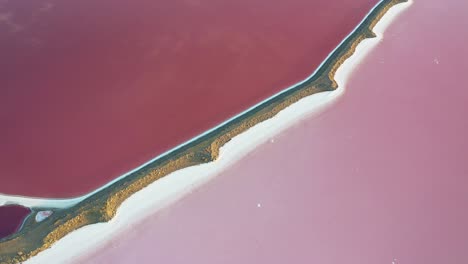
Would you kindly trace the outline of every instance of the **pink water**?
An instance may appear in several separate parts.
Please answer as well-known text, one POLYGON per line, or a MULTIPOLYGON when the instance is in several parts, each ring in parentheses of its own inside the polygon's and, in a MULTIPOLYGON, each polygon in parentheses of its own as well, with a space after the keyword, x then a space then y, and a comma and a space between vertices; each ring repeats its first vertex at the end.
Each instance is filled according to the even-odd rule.
POLYGON ((13 234, 19 230, 23 223, 26 217, 30 214, 31 210, 28 208, 16 205, 8 205, 4 206, 0 206, 0 239, 7 237, 13 234))
POLYGON ((0 1, 0 167, 0 193, 32 196, 65 198, 88 193, 155 157, 205 131, 308 76, 358 23, 378 1, 374 0, 299 0, 289 1, 243 0, 224 1, 214 0, 36 0, 11 1, 0 1))
POLYGON ((468 210, 468 178, 468 137, 468 91, 463 77, 468 66, 467 34, 463 31, 468 25, 468 2, 459 0, 427 0, 415 2, 387 31, 384 40, 355 72, 349 83, 345 94, 336 105, 318 117, 310 118, 291 128, 272 143, 265 144, 211 182, 171 207, 152 215, 117 237, 89 259, 91 263, 235 263, 296 263, 417 264, 468 263, 468 210))

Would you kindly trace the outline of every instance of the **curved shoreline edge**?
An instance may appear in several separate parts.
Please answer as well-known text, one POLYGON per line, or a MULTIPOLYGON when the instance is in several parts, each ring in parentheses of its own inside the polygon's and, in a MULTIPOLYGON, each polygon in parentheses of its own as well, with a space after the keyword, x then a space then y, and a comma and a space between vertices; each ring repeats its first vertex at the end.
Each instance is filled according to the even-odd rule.
MULTIPOLYGON (((308 81, 316 75, 321 68, 350 37, 359 27, 362 21, 335 47, 335 49, 330 52, 321 64, 317 67, 315 71, 302 80, 290 86, 252 106, 240 113, 232 117, 210 129, 171 149, 157 156, 133 169, 126 172, 118 176, 109 182, 89 192, 79 196, 64 198, 52 198, 42 197, 24 196, 12 194, 6 194, 0 193, 0 206, 3 205, 15 204, 27 207, 61 208, 60 209, 71 207, 75 205, 96 193, 104 189, 125 177, 126 177, 138 171, 155 162, 157 162, 165 156, 170 155, 174 152, 180 151, 180 149, 213 132, 227 125, 231 122, 238 118, 241 118, 257 107, 268 103, 275 98, 280 96, 292 89, 296 88, 308 81)), ((367 13, 364 19, 377 7, 378 3, 367 13)), ((384 1, 380 0, 379 4, 384 1)))
MULTIPOLYGON (((96 223, 107 222, 114 217, 119 206, 129 197, 160 178, 178 170, 192 166, 211 162, 218 158, 220 148, 234 137, 244 132, 248 129, 275 116, 282 110, 303 98, 316 93, 335 90, 339 87, 335 80, 335 73, 345 60, 355 53, 357 45, 366 39, 377 37, 372 30, 377 23, 390 8, 397 4, 407 2, 409 0, 382 0, 374 7, 354 31, 337 47, 317 70, 306 80, 253 107, 247 111, 200 136, 165 155, 150 162, 132 172, 125 177, 121 178, 88 197, 71 208, 55 210, 53 215, 39 224, 27 221, 21 231, 13 236, 0 241, 0 263, 16 263, 24 261, 44 250, 69 233, 81 227, 96 223)), ((34 213, 45 208, 33 208, 34 213)))

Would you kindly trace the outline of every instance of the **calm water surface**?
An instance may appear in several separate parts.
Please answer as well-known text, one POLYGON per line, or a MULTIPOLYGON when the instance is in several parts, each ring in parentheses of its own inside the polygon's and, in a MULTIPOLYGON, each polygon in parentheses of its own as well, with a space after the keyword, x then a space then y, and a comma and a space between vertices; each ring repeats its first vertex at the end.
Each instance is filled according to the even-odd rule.
POLYGON ((87 193, 152 158, 182 143, 309 75, 337 45, 361 20, 378 0, 304 0, 282 1, 252 0, 223 1, 213 0, 70 0, 54 1, 34 0, 14 1, 2 0, 0 4, 0 179, 0 193, 45 197, 69 197, 87 193))
POLYGON ((29 208, 26 208, 21 206, 11 205, 6 206, 0 206, 0 239, 8 236, 16 232, 21 226, 26 216, 31 212, 29 208))

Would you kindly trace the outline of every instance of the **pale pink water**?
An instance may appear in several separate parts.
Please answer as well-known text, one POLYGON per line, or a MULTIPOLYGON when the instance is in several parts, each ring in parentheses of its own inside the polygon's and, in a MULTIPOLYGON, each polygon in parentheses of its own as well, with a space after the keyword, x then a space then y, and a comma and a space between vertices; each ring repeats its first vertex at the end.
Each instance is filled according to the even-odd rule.
POLYGON ((384 42, 377 47, 353 75, 347 87, 347 91, 337 104, 318 117, 311 118, 290 129, 273 142, 262 146, 210 183, 171 207, 151 216, 107 245, 88 261, 95 263, 302 263, 416 264, 468 263, 468 213, 466 207, 468 203, 468 165, 466 161, 468 154, 468 92, 464 78, 468 63, 468 49, 466 45, 468 20, 468 2, 455 0, 416 1, 387 31, 384 42))

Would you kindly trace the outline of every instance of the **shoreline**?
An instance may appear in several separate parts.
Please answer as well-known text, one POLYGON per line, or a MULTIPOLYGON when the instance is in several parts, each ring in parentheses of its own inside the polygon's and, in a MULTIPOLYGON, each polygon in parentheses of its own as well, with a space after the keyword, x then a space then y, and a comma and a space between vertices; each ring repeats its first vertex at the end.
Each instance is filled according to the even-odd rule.
POLYGON ((57 263, 68 263, 67 260, 77 257, 93 248, 100 247, 110 238, 125 230, 147 216, 175 203, 198 188, 202 186, 221 173, 259 145, 267 143, 274 144, 274 136, 304 118, 319 114, 325 109, 336 101, 342 94, 342 88, 331 92, 318 93, 302 99, 290 107, 278 113, 275 117, 255 126, 235 137, 221 148, 219 158, 215 161, 178 170, 154 182, 131 196, 123 202, 117 210, 115 217, 106 223, 101 223, 85 226, 72 232, 60 240, 47 250, 40 253, 26 262, 31 264, 55 261, 57 263), (314 110, 310 110, 310 104, 314 105, 314 110), (60 252, 67 252, 66 256, 60 252))
MULTIPOLYGON (((117 177, 113 180, 84 195, 67 198, 54 198, 38 197, 4 194, 0 193, 0 206, 3 205, 16 204, 29 207, 60 208, 67 208, 73 206, 122 179, 135 173, 149 165, 162 159, 166 156, 174 154, 176 152, 183 151, 183 148, 192 145, 216 132, 224 127, 229 125, 239 119, 243 119, 258 107, 264 107, 279 97, 283 96, 292 90, 300 88, 308 83, 313 82, 316 75, 320 75, 319 71, 321 71, 324 66, 344 43, 349 39, 372 12, 379 5, 387 0, 380 0, 367 14, 364 18, 328 55, 316 69, 315 71, 301 81, 298 82, 288 87, 260 102, 210 129, 175 147, 157 156, 137 167, 117 177)), ((404 2, 407 0, 398 0, 395 2, 404 2)), ((328 77, 333 81, 333 76, 331 75, 328 77)), ((335 83, 332 85, 335 89, 337 87, 335 83)), ((332 71, 336 71, 337 67, 335 67, 332 71)))
MULTIPOLYGON (((236 140, 250 131, 264 124, 277 118, 287 110, 295 112, 292 108, 307 99, 314 98, 317 102, 326 104, 323 99, 332 94, 338 96, 343 89, 337 89, 340 81, 340 71, 336 71, 343 66, 348 65, 348 77, 356 62, 345 63, 353 53, 365 56, 364 52, 359 53, 357 48, 359 44, 367 39, 376 36, 371 31, 387 11, 393 6, 407 1, 397 0, 383 0, 376 5, 352 33, 337 47, 320 67, 307 79, 301 83, 284 91, 267 101, 253 107, 247 113, 232 119, 213 131, 209 131, 154 162, 139 168, 127 177, 119 178, 100 192, 90 195, 88 199, 81 202, 74 207, 57 211, 48 219, 39 224, 26 226, 16 235, 0 243, 0 260, 9 263, 14 263, 25 260, 50 246, 55 242, 74 230, 93 223, 106 222, 113 218, 120 205, 124 206, 127 199, 132 195, 136 196, 146 190, 141 190, 156 180, 173 172, 171 176, 157 181, 160 183, 174 177, 176 173, 183 174, 184 171, 204 166, 217 165, 222 160, 226 160, 224 152, 220 154, 220 148, 229 147, 226 143, 232 139, 232 146, 236 140), (18 252, 17 248, 24 248, 24 252, 18 252)), ((381 21, 391 20, 390 15, 381 21)), ((288 118, 291 123, 298 119, 288 118)), ((280 132, 275 130, 273 134, 280 132)), ((255 146, 250 144, 251 149, 255 146)))
MULTIPOLYGON (((183 151, 183 148, 197 142, 201 139, 208 136, 213 133, 234 122, 238 119, 242 119, 252 111, 269 103, 276 98, 280 97, 294 89, 299 88, 309 82, 312 82, 322 69, 327 62, 334 54, 351 36, 367 18, 382 2, 386 2, 386 0, 382 0, 371 9, 358 26, 346 37, 342 40, 317 68, 314 72, 301 81, 288 87, 251 107, 197 136, 157 156, 137 167, 117 177, 113 180, 104 185, 97 188, 91 192, 80 196, 65 198, 56 198, 36 197, 4 194, 0 193, 0 206, 14 204, 30 207, 57 208, 67 208, 75 205, 93 195, 108 187, 116 182, 141 170, 155 162, 157 162, 167 156, 179 151, 183 151)), ((407 0, 398 0, 394 2, 404 2, 407 0)), ((331 72, 336 71, 337 67, 334 67, 331 72)), ((332 85, 336 90, 336 82, 332 85)), ((333 74, 328 77, 333 80, 333 74)))

